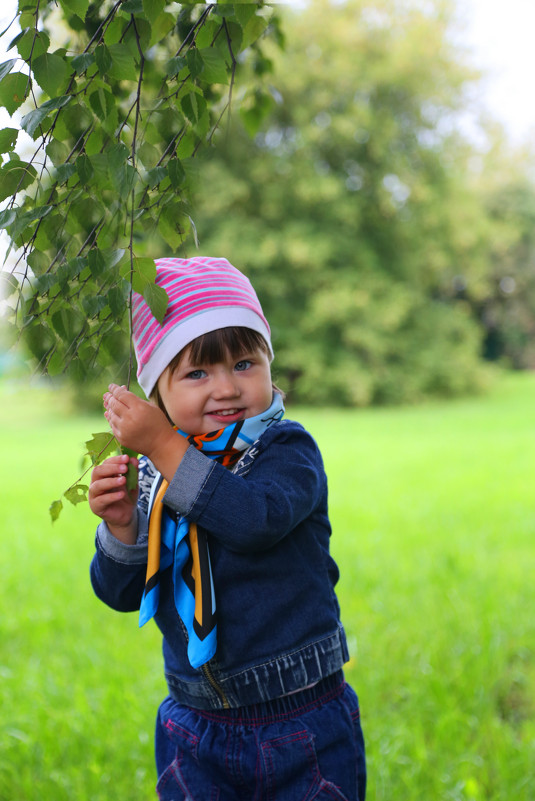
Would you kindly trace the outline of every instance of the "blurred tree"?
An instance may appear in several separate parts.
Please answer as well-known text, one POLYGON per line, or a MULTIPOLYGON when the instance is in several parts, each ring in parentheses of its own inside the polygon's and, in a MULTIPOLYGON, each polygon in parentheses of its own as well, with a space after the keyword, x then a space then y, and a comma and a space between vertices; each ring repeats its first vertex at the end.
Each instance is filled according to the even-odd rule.
POLYGON ((475 79, 448 37, 452 6, 446 2, 398 2, 394 0, 349 0, 345 4, 316 0, 304 12, 287 15, 284 25, 288 45, 283 56, 273 52, 272 102, 241 113, 242 123, 219 135, 219 147, 207 155, 196 197, 198 234, 203 252, 225 254, 248 272, 260 294, 273 328, 279 378, 296 402, 357 404, 412 401, 434 394, 455 394, 481 387, 487 374, 480 360, 482 332, 458 286, 469 284, 472 300, 488 296, 487 255, 488 220, 469 167, 475 150, 457 131, 457 113, 463 109, 466 84, 475 79))
POLYGON ((535 184, 533 178, 535 174, 535 153, 532 148, 511 153, 499 136, 495 135, 492 146, 486 156, 481 176, 480 192, 486 206, 489 218, 489 273, 488 292, 482 297, 472 298, 469 291, 465 294, 473 307, 476 318, 480 320, 485 333, 484 356, 491 361, 499 361, 515 369, 535 369, 535 184))

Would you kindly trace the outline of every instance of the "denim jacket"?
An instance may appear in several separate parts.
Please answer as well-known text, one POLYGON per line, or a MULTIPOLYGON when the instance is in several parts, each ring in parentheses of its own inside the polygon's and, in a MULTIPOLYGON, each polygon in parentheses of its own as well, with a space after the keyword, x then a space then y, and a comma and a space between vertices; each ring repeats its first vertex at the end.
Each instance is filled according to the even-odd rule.
MULTIPOLYGON (((168 488, 163 502, 174 512, 185 516, 207 531, 217 606, 217 651, 214 659, 198 670, 188 662, 186 632, 174 605, 171 568, 163 572, 160 584, 160 601, 155 620, 162 633, 165 673, 170 695, 178 702, 203 710, 243 706, 278 698, 308 686, 341 669, 349 657, 334 587, 340 574, 329 552, 330 527, 327 510, 327 481, 319 449, 311 436, 296 422, 284 420, 271 426, 244 454, 232 472, 190 446, 168 488)), ((113 537, 103 522, 97 530, 95 555, 91 564, 91 581, 98 597, 114 609, 125 612, 139 609, 144 586, 147 557, 147 524, 144 492, 139 492, 137 545, 125 545, 113 537)))

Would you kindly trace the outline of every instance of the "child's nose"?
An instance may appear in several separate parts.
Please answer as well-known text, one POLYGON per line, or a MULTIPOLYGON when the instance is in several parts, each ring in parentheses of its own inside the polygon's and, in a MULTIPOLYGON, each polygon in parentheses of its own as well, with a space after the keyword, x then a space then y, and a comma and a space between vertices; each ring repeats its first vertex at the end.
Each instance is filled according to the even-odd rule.
POLYGON ((223 371, 217 375, 214 391, 214 395, 220 398, 235 397, 239 395, 239 386, 231 372, 223 371))

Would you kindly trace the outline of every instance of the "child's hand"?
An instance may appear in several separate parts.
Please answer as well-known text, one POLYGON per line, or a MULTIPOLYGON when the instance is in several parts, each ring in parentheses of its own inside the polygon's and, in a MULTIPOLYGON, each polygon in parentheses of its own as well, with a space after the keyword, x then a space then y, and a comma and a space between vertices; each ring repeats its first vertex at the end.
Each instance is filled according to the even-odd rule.
MULTIPOLYGON (((94 514, 103 519, 115 535, 117 529, 128 529, 132 527, 138 492, 137 487, 129 491, 127 489, 126 474, 130 462, 137 469, 139 460, 125 455, 110 457, 93 469, 88 494, 89 505, 94 514)), ((135 541, 135 532, 130 536, 120 536, 120 539, 135 541)))
POLYGON ((150 458, 151 452, 160 443, 174 437, 173 429, 163 412, 155 405, 138 397, 124 387, 110 384, 108 392, 103 397, 105 412, 105 416, 109 423, 115 437, 123 447, 127 447, 150 458))
POLYGON ((177 435, 165 414, 155 405, 140 398, 123 387, 110 383, 109 390, 104 396, 105 415, 116 438, 122 446, 146 455, 167 481, 171 481, 181 460, 189 447, 188 439, 177 435))

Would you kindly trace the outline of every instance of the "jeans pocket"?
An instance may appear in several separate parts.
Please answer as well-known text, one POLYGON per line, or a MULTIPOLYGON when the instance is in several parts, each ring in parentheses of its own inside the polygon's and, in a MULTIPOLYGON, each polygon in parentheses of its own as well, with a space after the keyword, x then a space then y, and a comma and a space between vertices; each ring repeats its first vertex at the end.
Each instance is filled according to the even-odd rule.
POLYGON ((202 792, 198 795, 198 790, 195 786, 195 774, 197 770, 197 760, 198 738, 180 725, 169 719, 165 721, 164 729, 175 757, 161 774, 155 787, 160 801, 211 801, 210 796, 206 798, 202 792))
POLYGON ((314 736, 305 730, 267 740, 262 745, 262 752, 267 790, 266 796, 274 801, 347 801, 346 796, 333 784, 324 780, 321 775, 314 745, 314 736))

